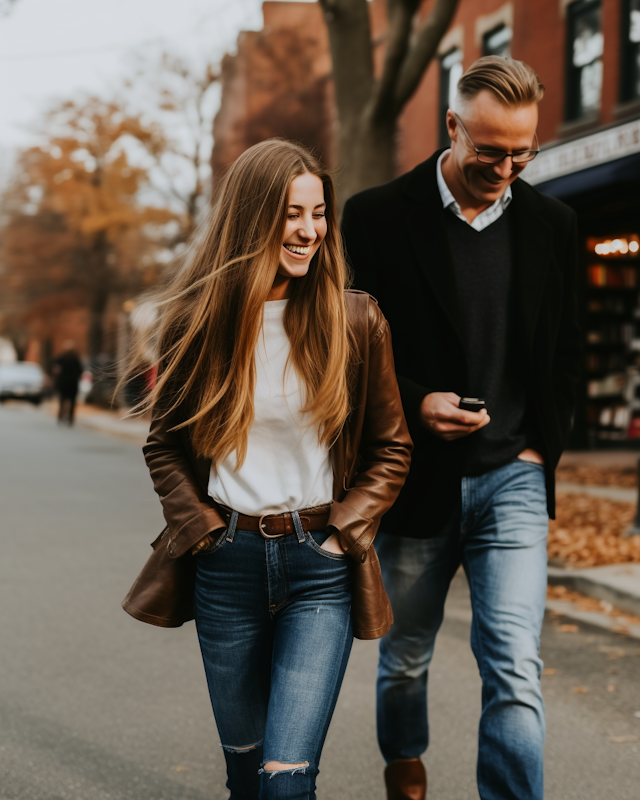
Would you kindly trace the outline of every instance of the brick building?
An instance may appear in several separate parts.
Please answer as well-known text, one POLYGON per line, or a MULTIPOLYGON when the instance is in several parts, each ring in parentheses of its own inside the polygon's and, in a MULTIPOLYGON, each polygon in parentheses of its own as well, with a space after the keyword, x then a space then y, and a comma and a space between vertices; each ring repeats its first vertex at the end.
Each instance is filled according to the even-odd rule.
MULTIPOLYGON (((563 199, 577 210, 580 225, 581 301, 585 334, 584 383, 576 416, 573 444, 595 446, 636 443, 640 437, 640 12, 640 0, 463 0, 419 87, 400 118, 396 159, 398 174, 406 172, 447 142, 444 116, 459 75, 482 54, 510 55, 535 67, 547 89, 541 108, 538 135, 542 151, 522 176, 543 191, 563 199)), ((240 35, 237 55, 226 59, 222 104, 215 126, 214 169, 216 173, 250 144, 271 135, 284 135, 313 145, 334 165, 333 134, 335 127, 327 36, 318 3, 264 2, 264 31, 240 35), (307 45, 279 55, 290 64, 306 56, 305 69, 294 69, 299 83, 292 84, 278 64, 277 50, 293 36, 306 37, 307 45), (305 118, 311 127, 306 134, 298 123, 305 118)), ((386 22, 384 0, 371 0, 370 9, 377 67, 383 58, 386 22)), ((424 1, 424 15, 429 12, 435 0, 424 1)))
POLYGON ((238 39, 236 56, 227 55, 222 61, 222 92, 221 105, 214 123, 214 146, 212 160, 214 179, 249 146, 275 135, 303 142, 315 149, 327 163, 333 164, 333 90, 327 30, 318 4, 299 2, 264 2, 264 29, 258 32, 242 32, 238 39))

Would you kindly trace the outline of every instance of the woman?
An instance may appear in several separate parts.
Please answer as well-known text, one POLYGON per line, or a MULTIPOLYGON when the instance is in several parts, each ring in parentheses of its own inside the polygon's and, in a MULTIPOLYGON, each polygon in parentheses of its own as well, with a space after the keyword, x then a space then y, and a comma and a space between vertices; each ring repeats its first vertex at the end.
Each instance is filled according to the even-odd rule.
POLYGON ((315 798, 315 783, 321 751, 348 660, 353 636, 377 638, 389 630, 391 615, 372 544, 380 517, 394 502, 408 471, 411 447, 395 377, 388 326, 375 302, 367 294, 345 291, 347 272, 337 220, 335 191, 330 176, 305 149, 283 140, 268 140, 249 149, 229 168, 205 233, 161 300, 159 328, 159 379, 150 399, 154 411, 145 457, 168 524, 147 567, 123 604, 128 613, 153 624, 178 625, 194 613, 214 714, 224 750, 231 800, 315 798))

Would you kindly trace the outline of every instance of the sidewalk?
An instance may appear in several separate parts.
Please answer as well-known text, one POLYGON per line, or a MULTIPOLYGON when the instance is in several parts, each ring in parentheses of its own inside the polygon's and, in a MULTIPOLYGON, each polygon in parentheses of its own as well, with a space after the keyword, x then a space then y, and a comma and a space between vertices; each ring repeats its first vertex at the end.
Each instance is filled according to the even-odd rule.
POLYGON ((625 611, 630 614, 640 617, 640 564, 627 563, 582 569, 570 569, 548 566, 548 581, 551 586, 564 586, 583 595, 599 600, 625 611))
MULTIPOLYGON (((623 529, 633 519, 638 501, 637 479, 639 451, 605 451, 566 452, 560 461, 556 488, 558 493, 573 496, 564 501, 572 507, 583 504, 582 519, 574 517, 574 524, 584 527, 586 540, 589 539, 589 523, 598 530, 598 539, 604 540, 611 534, 613 525, 622 523, 613 519, 617 513, 623 521, 623 529), (596 515, 593 509, 593 500, 602 500, 602 510, 596 515), (580 500, 579 496, 594 499, 589 501, 580 500)), ((616 618, 617 610, 640 618, 640 563, 612 563, 601 566, 577 567, 553 565, 554 558, 548 569, 550 587, 565 587, 569 593, 576 592, 599 603, 592 603, 593 609, 577 608, 576 603, 566 602, 561 592, 551 589, 547 609, 592 624, 603 625, 603 614, 609 621, 608 627, 640 638, 640 620, 616 618)), ((636 537, 624 539, 630 546, 636 537)))
POLYGON ((142 446, 146 441, 149 430, 149 420, 137 418, 123 418, 123 412, 99 409, 93 406, 79 405, 76 412, 76 419, 77 423, 101 433, 130 441, 142 446))

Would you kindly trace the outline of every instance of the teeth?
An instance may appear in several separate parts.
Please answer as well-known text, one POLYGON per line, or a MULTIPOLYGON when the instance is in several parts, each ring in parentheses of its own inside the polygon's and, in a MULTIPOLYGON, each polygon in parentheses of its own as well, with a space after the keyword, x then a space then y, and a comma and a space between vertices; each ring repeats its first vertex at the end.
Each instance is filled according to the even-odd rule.
POLYGON ((285 244, 284 247, 290 251, 297 254, 303 255, 307 255, 310 250, 310 246, 298 246, 290 244, 285 244))

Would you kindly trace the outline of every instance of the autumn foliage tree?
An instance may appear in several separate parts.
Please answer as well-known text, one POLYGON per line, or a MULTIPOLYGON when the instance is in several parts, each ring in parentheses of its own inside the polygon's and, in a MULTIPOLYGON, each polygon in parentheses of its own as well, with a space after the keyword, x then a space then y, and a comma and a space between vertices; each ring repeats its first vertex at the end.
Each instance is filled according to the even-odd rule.
POLYGON ((63 103, 50 111, 45 118, 43 144, 26 150, 21 156, 16 177, 6 193, 3 205, 4 220, 0 257, 4 272, 0 277, 4 290, 4 328, 15 339, 25 313, 45 299, 49 305, 57 295, 60 301, 82 303, 89 311, 88 353, 94 360, 103 348, 105 310, 113 294, 138 291, 155 278, 156 251, 162 246, 161 237, 153 236, 153 230, 174 220, 175 214, 170 210, 141 202, 141 195, 149 183, 148 171, 132 163, 131 154, 139 146, 150 147, 155 140, 162 141, 162 132, 154 125, 147 126, 134 116, 126 114, 118 103, 87 96, 83 101, 63 103))

